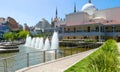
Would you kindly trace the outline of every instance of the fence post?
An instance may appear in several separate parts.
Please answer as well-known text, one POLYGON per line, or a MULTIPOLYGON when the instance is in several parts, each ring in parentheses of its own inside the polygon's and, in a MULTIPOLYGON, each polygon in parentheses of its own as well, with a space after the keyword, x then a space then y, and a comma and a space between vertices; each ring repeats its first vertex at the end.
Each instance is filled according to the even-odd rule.
POLYGON ((96 48, 96 44, 94 45, 95 47, 93 48, 96 48))
POLYGON ((76 54, 78 54, 78 47, 76 50, 76 54))
POLYGON ((64 58, 66 56, 65 52, 65 48, 64 51, 64 58))
POLYGON ((27 53, 27 67, 29 67, 29 53, 27 53))
POLYGON ((78 49, 78 53, 81 52, 82 46, 81 44, 80 49, 78 49))
POLYGON ((72 54, 72 47, 71 49, 71 56, 72 54))
POLYGON ((85 45, 86 50, 87 52, 87 45, 85 45))
POLYGON ((57 59, 57 49, 55 49, 55 59, 57 59))
POLYGON ((43 51, 43 62, 45 63, 46 62, 46 58, 45 51, 43 51))
POLYGON ((88 49, 89 44, 87 45, 86 46, 86 52, 88 49))
POLYGON ((3 59, 4 68, 4 72, 7 72, 7 63, 6 59, 3 59))

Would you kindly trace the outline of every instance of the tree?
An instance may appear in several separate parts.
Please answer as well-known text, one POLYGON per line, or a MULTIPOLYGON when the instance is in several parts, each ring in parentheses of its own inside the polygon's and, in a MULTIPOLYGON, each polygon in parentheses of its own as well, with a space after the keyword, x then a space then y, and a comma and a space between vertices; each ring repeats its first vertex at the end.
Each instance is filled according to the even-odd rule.
POLYGON ((27 31, 20 31, 17 36, 18 36, 19 39, 25 39, 28 34, 29 36, 29 32, 27 31))
POLYGON ((9 34, 5 33, 4 32, 3 37, 5 40, 8 40, 8 35, 9 34))
POLYGON ((3 37, 6 41, 7 40, 13 41, 15 37, 14 38, 14 33, 10 32, 8 32, 4 34, 3 37))

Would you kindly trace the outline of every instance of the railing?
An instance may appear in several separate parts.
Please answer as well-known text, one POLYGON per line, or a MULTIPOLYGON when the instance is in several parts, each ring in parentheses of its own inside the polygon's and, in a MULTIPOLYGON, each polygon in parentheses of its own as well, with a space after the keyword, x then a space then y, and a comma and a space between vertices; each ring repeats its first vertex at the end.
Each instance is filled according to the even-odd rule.
POLYGON ((83 47, 85 48, 70 48, 56 49, 44 51, 39 51, 33 52, 22 54, 15 55, 10 57, 6 58, 0 60, 0 72, 15 72, 17 70, 27 67, 38 64, 47 62, 53 60, 64 57, 75 54, 85 51, 90 50, 88 49, 96 48, 100 46, 99 44, 94 44, 93 43, 92 48, 88 48, 90 47, 86 45, 86 46, 83 47))
POLYGON ((63 36, 81 36, 79 35, 84 36, 90 36, 97 35, 95 36, 104 35, 104 33, 102 32, 74 32, 76 33, 70 32, 72 33, 61 33, 58 35, 63 36))
POLYGON ((95 32, 91 31, 93 32, 72 32, 66 33, 68 32, 58 34, 61 36, 80 36, 78 35, 87 36, 94 36, 92 35, 99 36, 99 35, 106 36, 119 36, 120 34, 120 32, 108 32, 110 31, 104 32, 95 32), (113 35, 113 33, 114 33, 114 34, 113 35))

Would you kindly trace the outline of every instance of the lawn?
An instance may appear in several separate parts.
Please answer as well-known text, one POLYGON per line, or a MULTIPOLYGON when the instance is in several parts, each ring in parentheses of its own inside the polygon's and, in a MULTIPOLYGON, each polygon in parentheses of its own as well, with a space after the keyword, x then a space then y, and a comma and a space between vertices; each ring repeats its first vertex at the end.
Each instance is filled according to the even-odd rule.
POLYGON ((119 53, 118 54, 118 49, 116 41, 112 40, 109 40, 105 42, 98 50, 91 54, 87 57, 85 58, 81 61, 71 67, 64 71, 65 72, 120 72, 120 68, 119 70, 118 65, 120 64, 118 59, 119 53))

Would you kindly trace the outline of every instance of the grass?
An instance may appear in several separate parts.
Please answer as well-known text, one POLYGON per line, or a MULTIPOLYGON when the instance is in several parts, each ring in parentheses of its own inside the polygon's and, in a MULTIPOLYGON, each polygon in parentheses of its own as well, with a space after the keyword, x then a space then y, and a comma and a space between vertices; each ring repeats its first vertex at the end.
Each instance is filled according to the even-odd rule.
POLYGON ((89 56, 85 58, 81 61, 71 67, 64 71, 65 72, 120 72, 120 69, 118 67, 119 62, 118 57, 119 56, 118 49, 116 41, 112 40, 109 40, 105 42, 98 50, 91 54, 89 56))

